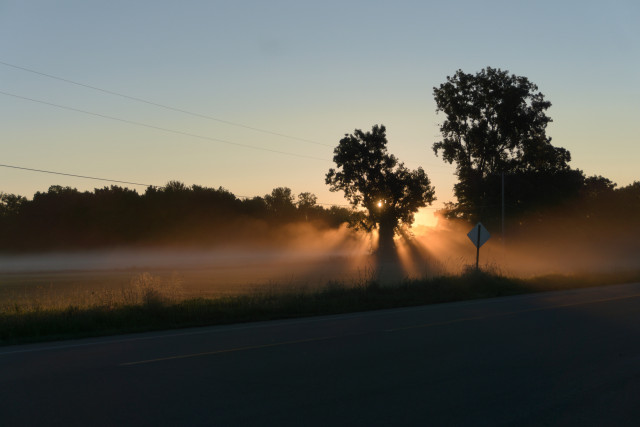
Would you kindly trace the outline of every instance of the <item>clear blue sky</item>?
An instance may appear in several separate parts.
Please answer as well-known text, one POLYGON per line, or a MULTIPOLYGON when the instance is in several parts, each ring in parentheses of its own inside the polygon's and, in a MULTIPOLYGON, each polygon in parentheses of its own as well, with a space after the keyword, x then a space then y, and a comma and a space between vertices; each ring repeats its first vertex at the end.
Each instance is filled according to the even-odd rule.
MULTIPOLYGON (((442 116, 437 116, 431 90, 459 68, 472 74, 489 65, 530 78, 554 105, 548 112, 555 122, 547 129, 555 144, 571 150, 573 167, 605 176, 623 186, 640 179, 637 166, 640 159, 640 3, 636 1, 335 1, 183 1, 179 2, 133 1, 40 1, 0 0, 0 61, 180 109, 325 144, 318 145, 196 117, 117 97, 0 64, 0 91, 183 133, 173 133, 67 110, 0 94, 2 164, 14 165, 160 185, 172 180, 215 187, 222 186, 241 196, 263 195, 278 186, 290 186, 294 192, 311 191, 323 202, 344 203, 341 193, 329 193, 323 178, 331 164, 332 149, 344 134, 380 123, 387 125, 390 151, 412 167, 423 166, 436 186, 437 205, 452 199, 453 167, 445 165, 431 150, 442 116), (295 154, 300 157, 224 144, 216 139, 295 154)), ((0 191, 29 196, 56 183, 84 190, 109 184, 0 168, 0 191)))

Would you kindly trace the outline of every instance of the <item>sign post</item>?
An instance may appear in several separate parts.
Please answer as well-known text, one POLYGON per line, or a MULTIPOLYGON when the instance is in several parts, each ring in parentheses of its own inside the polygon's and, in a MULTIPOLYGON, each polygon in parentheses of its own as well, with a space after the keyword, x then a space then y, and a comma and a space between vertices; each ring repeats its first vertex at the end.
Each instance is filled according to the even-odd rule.
POLYGON ((471 241, 477 248, 476 255, 476 270, 479 270, 479 251, 481 246, 488 241, 491 236, 487 229, 479 222, 467 235, 471 241))

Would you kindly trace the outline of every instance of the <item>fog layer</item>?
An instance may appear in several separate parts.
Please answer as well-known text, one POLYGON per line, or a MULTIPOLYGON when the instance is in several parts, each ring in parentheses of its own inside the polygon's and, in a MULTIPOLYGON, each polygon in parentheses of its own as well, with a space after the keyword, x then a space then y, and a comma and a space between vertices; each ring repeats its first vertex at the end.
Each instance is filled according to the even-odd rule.
MULTIPOLYGON (((212 286, 257 284, 320 285, 333 281, 348 284, 361 283, 378 278, 381 271, 390 267, 378 263, 375 257, 376 235, 355 231, 344 226, 337 229, 318 229, 310 223, 298 223, 271 230, 269 241, 240 238, 230 244, 205 248, 171 247, 128 248, 75 252, 0 256, 0 274, 94 272, 176 272, 189 276, 197 273, 200 282, 212 286)), ((580 231, 547 222, 544 226, 536 225, 509 230, 503 239, 499 230, 489 230, 493 237, 480 249, 480 267, 511 276, 631 271, 640 267, 640 247, 634 235, 611 229, 580 231)), ((466 235, 474 225, 440 218, 434 227, 417 227, 397 237, 396 242, 401 268, 394 270, 394 279, 430 277, 441 274, 456 274, 475 264, 476 250, 466 235)))

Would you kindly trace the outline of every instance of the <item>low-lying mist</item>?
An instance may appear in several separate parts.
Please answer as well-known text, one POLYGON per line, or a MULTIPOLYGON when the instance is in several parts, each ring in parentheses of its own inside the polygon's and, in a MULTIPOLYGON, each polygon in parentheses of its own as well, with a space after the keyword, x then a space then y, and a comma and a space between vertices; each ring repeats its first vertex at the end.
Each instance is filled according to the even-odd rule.
MULTIPOLYGON (((564 218, 559 216, 556 220, 547 218, 543 222, 525 221, 507 226, 503 239, 500 229, 488 229, 492 236, 480 250, 480 266, 504 275, 514 277, 526 277, 555 274, 568 275, 603 273, 614 273, 640 270, 640 243, 633 229, 626 230, 623 224, 602 224, 598 227, 588 227, 574 226, 564 218)), ((454 273, 470 266, 475 266, 476 249, 467 236, 473 225, 465 222, 439 218, 436 227, 416 227, 413 234, 416 244, 420 246, 448 272, 454 273)))
POLYGON ((335 229, 315 226, 311 223, 288 224, 270 230, 266 239, 264 233, 254 238, 247 237, 247 228, 241 230, 235 240, 221 245, 158 245, 150 247, 113 248, 100 250, 4 255, 0 255, 0 273, 4 276, 35 276, 52 278, 50 283, 55 283, 55 276, 68 278, 72 276, 87 277, 87 273, 121 276, 125 274, 133 275, 146 272, 162 275, 179 274, 187 287, 197 282, 198 289, 205 291, 224 288, 226 294, 232 286, 244 287, 251 285, 285 285, 289 286, 322 285, 332 281, 344 283, 364 282, 371 279, 374 267, 372 254, 374 245, 370 236, 364 233, 355 232, 345 226, 335 229))
MULTIPOLYGON (((0 274, 4 283, 8 277, 39 277, 39 283, 56 284, 55 275, 68 278, 76 274, 76 285, 91 272, 106 278, 109 274, 123 278, 144 272, 179 275, 186 288, 206 294, 228 292, 241 288, 267 286, 316 286, 336 282, 348 285, 368 282, 379 278, 387 267, 378 263, 375 256, 376 236, 345 227, 331 228, 317 226, 312 223, 296 223, 271 228, 266 234, 251 223, 238 230, 236 238, 211 246, 167 246, 115 248, 89 251, 10 255, 0 255, 0 274)), ((530 224, 507 231, 504 241, 499 230, 489 230, 493 237, 480 249, 480 267, 507 276, 525 277, 553 274, 613 273, 640 269, 640 245, 633 234, 626 234, 620 226, 586 230, 572 229, 561 221, 555 222, 547 221, 543 224, 530 224)), ((476 250, 467 235, 473 224, 439 218, 436 227, 417 226, 397 237, 396 242, 401 268, 394 270, 394 279, 431 277, 444 274, 458 274, 475 265, 476 250)))

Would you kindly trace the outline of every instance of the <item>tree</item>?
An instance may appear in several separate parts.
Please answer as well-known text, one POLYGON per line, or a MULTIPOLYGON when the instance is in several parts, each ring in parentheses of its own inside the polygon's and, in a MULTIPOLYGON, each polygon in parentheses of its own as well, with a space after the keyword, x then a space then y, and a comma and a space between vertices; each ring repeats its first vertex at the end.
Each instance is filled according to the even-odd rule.
POLYGON ((343 191, 345 196, 354 207, 360 207, 366 209, 366 216, 359 224, 369 231, 377 227, 379 233, 378 250, 384 255, 394 247, 393 237, 399 226, 413 224, 415 211, 435 201, 434 190, 427 175, 422 168, 410 170, 394 156, 388 153, 387 148, 386 127, 375 125, 369 133, 356 129, 353 134, 346 134, 335 149, 333 159, 337 168, 331 168, 325 177, 331 191, 343 191))
POLYGON ((290 188, 286 187, 279 187, 273 189, 271 193, 264 196, 267 207, 270 212, 277 215, 283 221, 289 220, 295 211, 294 197, 290 188))
POLYGON ((161 190, 168 193, 185 193, 189 191, 189 188, 183 183, 179 181, 174 180, 170 180, 161 190))
POLYGON ((453 77, 447 77, 447 82, 433 89, 438 111, 445 114, 446 118, 440 127, 443 139, 433 144, 435 155, 441 153, 445 161, 456 164, 456 171, 459 181, 454 187, 454 193, 458 201, 451 211, 450 215, 471 219, 479 216, 483 206, 501 190, 499 185, 488 186, 488 181, 494 181, 502 173, 523 177, 528 176, 555 175, 573 182, 577 173, 569 173, 570 151, 551 145, 551 138, 546 135, 546 127, 552 120, 545 113, 551 105, 537 87, 525 77, 509 75, 508 71, 488 67, 474 75, 458 70, 453 77))
POLYGON ((613 193, 615 188, 618 185, 607 178, 600 176, 591 176, 584 180, 583 194, 589 198, 594 198, 601 197, 604 195, 609 195, 613 193))
POLYGON ((297 205, 298 209, 311 209, 317 206, 317 197, 313 193, 307 192, 302 193, 298 194, 298 198, 297 205))
POLYGON ((28 205, 28 200, 20 195, 8 194, 0 191, 0 248, 4 245, 13 243, 22 242, 25 238, 24 234, 20 232, 20 224, 21 216, 24 212, 24 206, 28 205))
POLYGON ((0 217, 16 216, 20 213, 21 207, 28 201, 25 197, 17 195, 0 192, 0 217))
POLYGON ((304 217, 307 222, 312 214, 319 211, 317 203, 317 197, 313 193, 307 192, 302 193, 298 194, 298 200, 296 204, 299 213, 304 217))

